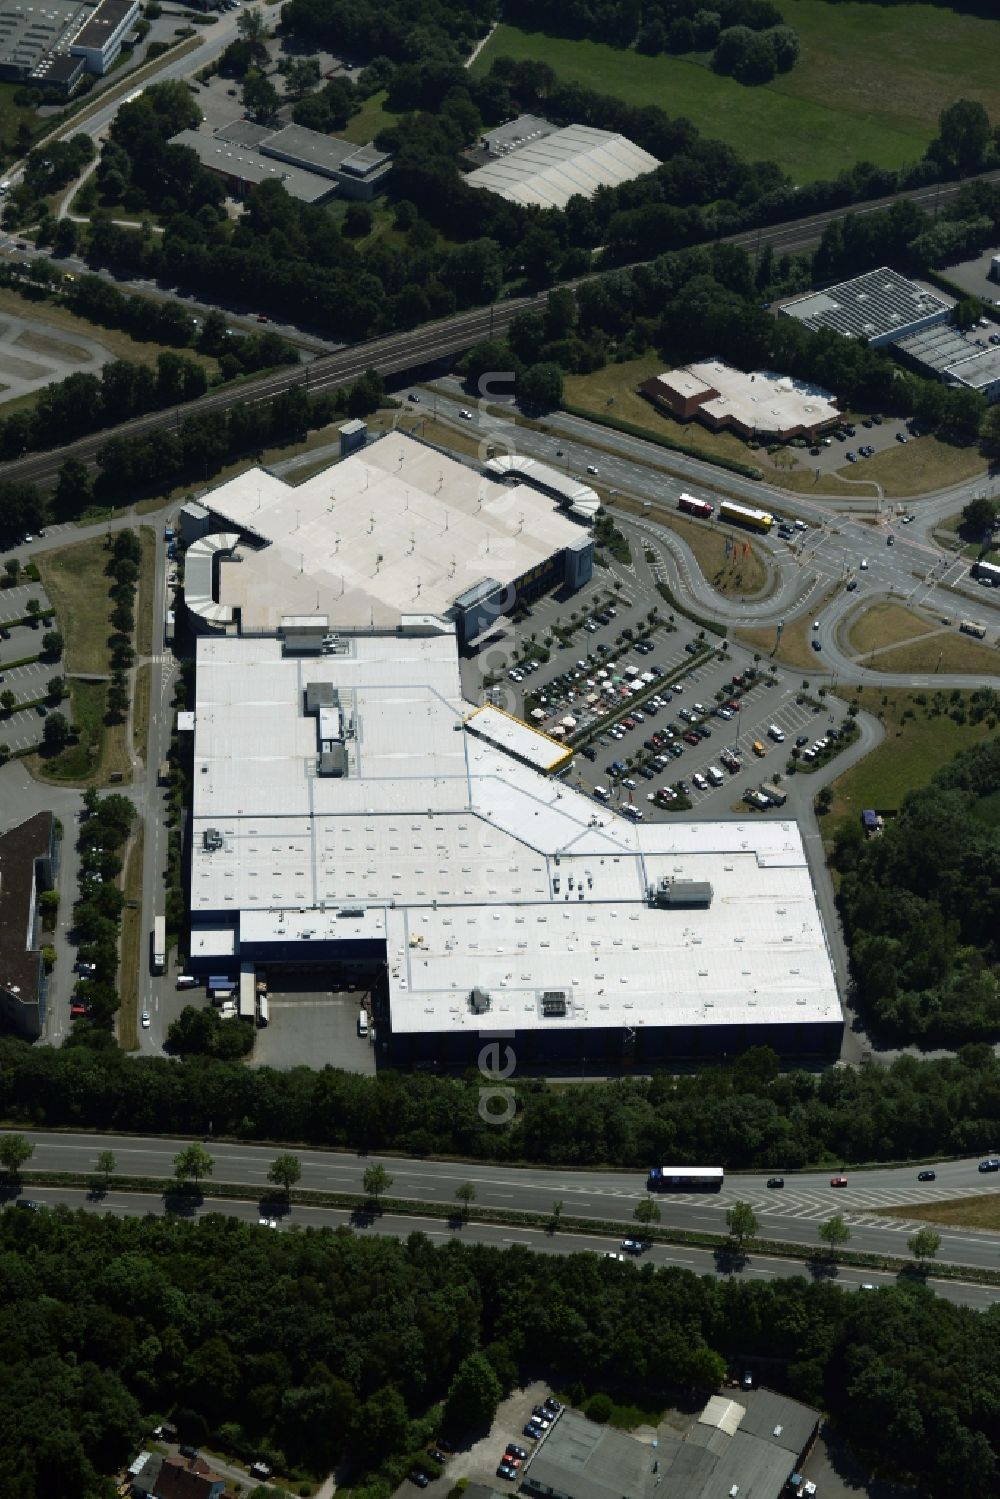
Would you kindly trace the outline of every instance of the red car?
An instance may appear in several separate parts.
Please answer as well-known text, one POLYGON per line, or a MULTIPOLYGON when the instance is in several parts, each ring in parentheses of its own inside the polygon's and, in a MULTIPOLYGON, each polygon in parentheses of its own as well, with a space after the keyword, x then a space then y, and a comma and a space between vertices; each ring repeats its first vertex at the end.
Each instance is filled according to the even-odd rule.
POLYGON ((71 1018, 79 1018, 87 1014, 86 1008, 81 1004, 71 1004, 70 1011, 71 1018))
POLYGON ((693 732, 689 732, 683 736, 685 741, 689 744, 695 746, 699 745, 701 741, 699 736, 693 732))
POLYGON ((636 726, 636 722, 632 717, 627 717, 622 720, 622 726, 630 730, 634 729, 636 726))
POLYGON ((846 1187, 848 1184, 848 1180, 846 1176, 835 1176, 830 1179, 830 1185, 835 1188, 846 1187))

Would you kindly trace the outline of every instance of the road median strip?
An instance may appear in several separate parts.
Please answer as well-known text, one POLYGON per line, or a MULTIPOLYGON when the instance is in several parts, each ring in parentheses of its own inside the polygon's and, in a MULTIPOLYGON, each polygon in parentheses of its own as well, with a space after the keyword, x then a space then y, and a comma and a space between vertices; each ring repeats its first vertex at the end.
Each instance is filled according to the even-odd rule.
MULTIPOLYGON (((544 1232, 607 1238, 620 1242, 625 1237, 640 1238, 652 1245, 688 1247, 717 1252, 734 1266, 749 1261, 752 1253, 815 1265, 818 1274, 848 1268, 909 1275, 922 1280, 950 1280, 1000 1286, 1000 1271, 955 1263, 920 1269, 907 1257, 840 1249, 834 1258, 818 1246, 756 1238, 742 1246, 727 1235, 568 1215, 461 1205, 383 1197, 377 1204, 363 1195, 296 1188, 290 1206, 347 1211, 374 1222, 388 1215, 521 1228, 544 1232)), ((20 1178, 25 1187, 87 1187, 90 1201, 103 1199, 109 1191, 161 1196, 172 1203, 197 1204, 207 1195, 202 1190, 172 1179, 115 1176, 96 1187, 94 1173, 23 1171, 20 1178)), ((265 1216, 286 1210, 284 1194, 268 1185, 211 1182, 209 1196, 214 1199, 257 1203, 265 1216)))

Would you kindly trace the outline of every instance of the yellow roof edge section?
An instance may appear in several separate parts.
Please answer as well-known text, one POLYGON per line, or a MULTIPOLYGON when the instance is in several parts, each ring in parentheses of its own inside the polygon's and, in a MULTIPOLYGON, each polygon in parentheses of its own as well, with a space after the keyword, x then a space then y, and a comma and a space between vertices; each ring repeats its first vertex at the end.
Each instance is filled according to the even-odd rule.
POLYGON ((503 716, 518 726, 519 730, 527 732, 550 746, 554 752, 552 762, 545 767, 552 772, 559 770, 572 759, 573 750, 557 739, 521 719, 497 705, 487 703, 473 709, 462 722, 467 726, 478 716, 485 712, 495 713, 503 716))

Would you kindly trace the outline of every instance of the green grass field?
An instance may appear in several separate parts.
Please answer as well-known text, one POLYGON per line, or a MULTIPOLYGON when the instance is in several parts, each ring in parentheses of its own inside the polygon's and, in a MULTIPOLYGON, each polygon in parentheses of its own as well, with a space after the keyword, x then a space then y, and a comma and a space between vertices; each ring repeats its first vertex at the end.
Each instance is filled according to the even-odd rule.
MULTIPOLYGON (((996 734, 987 722, 957 724, 949 715, 952 708, 969 700, 969 692, 946 689, 941 696, 946 711, 932 715, 935 694, 871 687, 853 692, 866 712, 883 717, 887 736, 880 746, 833 783, 833 802, 829 814, 820 819, 821 830, 827 837, 844 817, 856 818, 866 806, 885 811, 899 808, 906 793, 927 784, 933 775, 958 753, 996 734), (917 701, 919 695, 925 697, 925 704, 917 701)), ((842 689, 841 696, 848 697, 848 689, 842 689)), ((988 817, 993 806, 988 802, 988 817)))
POLYGON ((475 63, 474 71, 486 71, 498 55, 547 61, 559 76, 637 104, 658 104, 669 114, 689 117, 706 136, 724 140, 749 159, 774 159, 799 182, 831 177, 860 159, 893 168, 918 159, 935 133, 939 111, 959 96, 983 102, 995 124, 1000 122, 1000 21, 958 14, 939 4, 829 3, 825 0, 784 0, 784 18, 799 34, 803 51, 795 69, 764 87, 746 87, 711 73, 705 58, 646 57, 600 44, 548 37, 501 25, 475 63))

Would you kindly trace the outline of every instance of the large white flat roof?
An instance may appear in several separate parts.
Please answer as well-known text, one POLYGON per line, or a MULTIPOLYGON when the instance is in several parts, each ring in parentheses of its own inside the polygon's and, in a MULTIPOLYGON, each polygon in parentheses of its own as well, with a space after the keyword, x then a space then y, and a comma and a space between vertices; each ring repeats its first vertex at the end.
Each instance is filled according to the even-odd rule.
POLYGON ((230 923, 246 944, 310 944, 362 937, 385 943, 394 1032, 479 1031, 485 1019, 469 1010, 468 995, 477 986, 493 996, 489 1024, 534 1028, 838 1021, 842 1012, 799 833, 794 823, 771 820, 633 825, 560 780, 552 780, 465 727, 471 705, 462 698, 455 641, 452 637, 358 636, 336 656, 284 659, 277 639, 199 639, 193 798, 192 911, 195 929, 230 923), (317 718, 304 712, 306 687, 325 682, 336 691, 347 728, 347 776, 317 775, 317 718), (656 909, 648 905, 647 890, 664 878, 710 882, 715 895, 709 908, 656 909), (543 1016, 540 996, 548 989, 567 993, 567 1017, 543 1016))
POLYGON ((684 368, 666 372, 656 377, 659 383, 687 398, 701 396, 711 389, 719 393, 702 402, 700 409, 719 421, 732 419, 747 427, 770 431, 781 431, 799 426, 810 428, 839 419, 841 414, 831 392, 820 386, 782 374, 765 370, 746 372, 717 359, 693 362, 684 368))
POLYGON ((581 527, 563 514, 557 503, 527 486, 502 484, 404 434, 395 431, 295 487, 257 468, 239 475, 207 494, 203 503, 230 526, 261 539, 262 550, 241 547, 238 561, 220 564, 219 604, 240 610, 243 631, 276 631, 283 615, 304 613, 307 602, 341 628, 393 628, 405 614, 444 615, 456 597, 488 576, 508 583, 581 539, 581 527))
POLYGON ((466 185, 494 192, 508 200, 525 206, 564 207, 575 194, 591 198, 600 186, 616 186, 653 171, 661 164, 656 158, 622 135, 580 124, 574 124, 537 138, 469 174, 465 179, 466 185))

